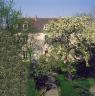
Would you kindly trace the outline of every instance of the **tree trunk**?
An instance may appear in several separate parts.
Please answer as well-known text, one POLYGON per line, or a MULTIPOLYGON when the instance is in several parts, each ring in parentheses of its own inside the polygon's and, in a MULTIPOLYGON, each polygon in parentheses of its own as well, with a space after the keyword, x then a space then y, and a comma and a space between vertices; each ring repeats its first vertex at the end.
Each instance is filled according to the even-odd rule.
POLYGON ((66 61, 67 66, 67 70, 68 80, 70 80, 71 82, 72 78, 71 67, 71 65, 68 59, 69 52, 68 51, 66 55, 66 59, 67 63, 66 61))
POLYGON ((72 78, 71 67, 70 63, 69 65, 68 63, 68 70, 67 68, 68 76, 68 80, 70 80, 71 82, 72 78))

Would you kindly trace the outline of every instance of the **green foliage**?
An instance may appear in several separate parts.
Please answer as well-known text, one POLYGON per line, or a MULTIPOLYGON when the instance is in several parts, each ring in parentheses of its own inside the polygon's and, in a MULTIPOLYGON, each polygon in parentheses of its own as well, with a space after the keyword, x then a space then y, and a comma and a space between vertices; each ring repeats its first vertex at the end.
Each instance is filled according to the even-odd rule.
POLYGON ((7 0, 0 0, 0 96, 27 96, 27 82, 28 72, 27 67, 23 64, 21 56, 22 50, 22 46, 23 46, 25 42, 24 43, 24 39, 22 35, 18 35, 18 34, 17 30, 15 30, 13 25, 17 24, 16 23, 16 19, 20 16, 18 11, 15 11, 12 6, 13 2, 13 0, 5 1, 7 0), (2 26, 3 23, 7 24, 5 25, 7 26, 2 26), (4 20, 6 21, 3 21, 4 20))
POLYGON ((5 29, 10 31, 13 30, 15 30, 13 32, 17 31, 16 30, 16 26, 18 17, 21 17, 21 12, 19 11, 15 11, 13 8, 13 0, 8 0, 10 1, 4 0, 0 0, 0 29, 6 30, 5 29))
POLYGON ((27 93, 26 92, 25 90, 28 88, 24 86, 26 86, 27 78, 27 71, 26 67, 22 64, 21 57, 19 56, 21 51, 21 43, 17 43, 18 40, 16 41, 17 38, 13 35, 9 34, 11 33, 7 31, 4 31, 0 32, 0 38, 1 38, 0 42, 1 40, 0 45, 1 45, 0 48, 0 58, 1 56, 0 61, 0 86, 1 86, 0 89, 1 87, 0 92, 1 96, 6 96, 7 93, 7 96, 21 96, 22 93, 22 96, 23 96, 27 93))
POLYGON ((59 75, 58 78, 59 82, 60 82, 61 96, 92 96, 90 92, 90 88, 94 83, 95 85, 95 80, 91 79, 92 78, 85 79, 81 79, 77 80, 79 79, 72 81, 68 81, 63 75, 59 75))
POLYGON ((82 95, 80 96, 94 96, 92 95, 91 95, 90 88, 95 84, 95 80, 91 78, 86 78, 88 79, 83 78, 85 79, 78 79, 73 81, 73 87, 76 88, 77 95, 78 94, 82 95))
POLYGON ((51 72, 51 63, 53 62, 48 63, 50 62, 48 60, 50 59, 46 56, 44 55, 40 57, 39 60, 37 67, 37 71, 35 71, 39 73, 35 73, 38 75, 39 74, 49 74, 47 73, 51 72))
POLYGON ((58 79, 60 83, 60 86, 61 92, 60 96, 79 96, 75 90, 72 86, 72 82, 67 80, 66 80, 64 76, 59 76, 58 79))
POLYGON ((32 80, 28 80, 28 95, 26 96, 38 96, 38 93, 36 89, 35 88, 35 82, 32 80))
POLYGON ((86 78, 88 79, 85 78, 83 79, 78 79, 73 81, 74 85, 79 84, 77 85, 85 88, 89 88, 95 84, 95 80, 92 78, 86 78))
POLYGON ((64 65, 68 73, 68 76, 72 75, 72 72, 76 70, 75 69, 74 64, 75 64, 77 63, 72 63, 72 62, 76 62, 77 57, 80 58, 82 56, 86 61, 87 62, 90 56, 90 54, 88 48, 89 47, 91 42, 95 43, 93 38, 95 34, 94 30, 95 24, 94 24, 95 22, 93 18, 89 16, 83 16, 79 17, 63 18, 61 18, 55 21, 52 21, 47 24, 47 28, 43 29, 43 30, 47 37, 47 43, 50 45, 52 54, 49 54, 55 57, 56 59, 56 61, 62 61, 63 59, 63 63, 57 63, 63 65, 64 68, 64 65), (92 34, 93 32, 93 36, 92 34), (61 59, 58 59, 59 58, 61 59))

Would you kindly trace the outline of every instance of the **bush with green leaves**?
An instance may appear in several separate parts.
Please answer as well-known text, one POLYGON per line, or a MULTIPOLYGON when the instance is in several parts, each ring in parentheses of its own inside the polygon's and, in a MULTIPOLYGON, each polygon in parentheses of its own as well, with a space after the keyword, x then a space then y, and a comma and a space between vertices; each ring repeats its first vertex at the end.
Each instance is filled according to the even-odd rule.
POLYGON ((23 39, 22 35, 18 35, 18 31, 16 30, 14 26, 16 26, 17 22, 16 21, 21 15, 20 16, 19 11, 15 11, 12 6, 13 2, 13 0, 8 0, 10 1, 4 0, 0 0, 0 96, 27 96, 27 83, 28 71, 25 64, 23 64, 21 56, 22 50, 22 46, 23 46, 25 42, 24 41, 24 37, 23 39))

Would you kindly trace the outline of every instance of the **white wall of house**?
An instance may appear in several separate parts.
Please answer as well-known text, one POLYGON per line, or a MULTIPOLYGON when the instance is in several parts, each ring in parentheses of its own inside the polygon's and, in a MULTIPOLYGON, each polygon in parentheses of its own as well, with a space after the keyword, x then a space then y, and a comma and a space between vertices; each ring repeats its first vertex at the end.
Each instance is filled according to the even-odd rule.
POLYGON ((43 33, 37 33, 33 34, 29 34, 28 37, 28 41, 27 41, 29 45, 31 42, 31 48, 33 48, 34 52, 34 56, 33 54, 34 58, 38 59, 36 58, 38 58, 43 54, 45 54, 45 50, 49 47, 47 46, 49 45, 45 44, 45 34, 43 33))

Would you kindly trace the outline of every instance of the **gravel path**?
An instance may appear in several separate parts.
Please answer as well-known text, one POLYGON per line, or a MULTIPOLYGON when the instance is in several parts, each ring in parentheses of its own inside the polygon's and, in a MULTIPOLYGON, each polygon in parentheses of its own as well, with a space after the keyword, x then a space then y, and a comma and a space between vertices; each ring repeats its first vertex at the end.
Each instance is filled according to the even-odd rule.
POLYGON ((90 92, 94 95, 92 96, 95 96, 95 85, 92 85, 94 86, 90 88, 90 92))
POLYGON ((45 96, 59 96, 58 92, 58 88, 57 87, 52 89, 51 89, 45 93, 45 96))

